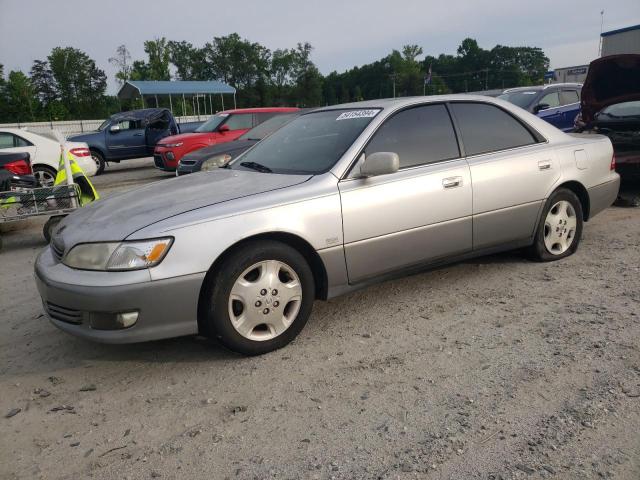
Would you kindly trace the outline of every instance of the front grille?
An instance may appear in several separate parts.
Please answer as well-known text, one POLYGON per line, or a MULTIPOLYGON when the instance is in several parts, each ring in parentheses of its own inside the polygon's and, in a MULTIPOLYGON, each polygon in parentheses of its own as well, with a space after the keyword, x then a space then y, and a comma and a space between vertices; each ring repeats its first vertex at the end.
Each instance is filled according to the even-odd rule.
POLYGON ((57 305, 47 301, 44 306, 47 313, 53 319, 68 323, 75 324, 81 324, 83 316, 82 312, 77 310, 71 309, 57 305))
POLYGON ((157 154, 154 154, 154 162, 155 166, 160 168, 164 168, 164 162, 161 155, 157 154))
POLYGON ((55 241, 55 240, 50 243, 51 250, 53 255, 56 260, 60 262, 61 261, 64 254, 64 249, 57 245, 55 241))

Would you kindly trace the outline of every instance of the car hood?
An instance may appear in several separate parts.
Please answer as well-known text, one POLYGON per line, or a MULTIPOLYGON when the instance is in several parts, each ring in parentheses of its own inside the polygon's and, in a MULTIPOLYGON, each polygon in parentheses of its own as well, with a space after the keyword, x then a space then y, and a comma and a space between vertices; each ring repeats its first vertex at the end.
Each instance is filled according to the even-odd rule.
POLYGON ((67 141, 76 142, 86 142, 95 139, 97 135, 101 134, 102 132, 98 130, 97 130, 85 133, 76 135, 74 135, 67 137, 67 141))
POLYGON ((174 135, 162 138, 162 140, 158 142, 158 145, 172 144, 181 142, 186 143, 195 143, 199 141, 204 141, 208 142, 216 138, 218 134, 214 132, 193 132, 189 133, 174 135))
POLYGON ((593 121, 595 114, 608 106, 623 102, 640 100, 640 61, 640 54, 623 54, 604 57, 591 62, 588 73, 582 88, 582 97, 581 101, 582 113, 582 121, 586 123, 593 121))
POLYGON ((305 182, 312 177, 307 175, 291 175, 269 174, 241 170, 217 169, 210 172, 205 172, 156 182, 152 184, 107 198, 88 205, 71 214, 61 222, 54 235, 59 245, 63 245, 67 248, 82 242, 111 241, 121 241, 136 231, 160 221, 187 212, 240 198, 285 188, 305 182))
POLYGON ((234 157, 238 154, 246 150, 259 141, 257 140, 238 140, 230 142, 206 147, 191 152, 184 156, 181 160, 194 161, 201 161, 219 155, 228 154, 234 157))

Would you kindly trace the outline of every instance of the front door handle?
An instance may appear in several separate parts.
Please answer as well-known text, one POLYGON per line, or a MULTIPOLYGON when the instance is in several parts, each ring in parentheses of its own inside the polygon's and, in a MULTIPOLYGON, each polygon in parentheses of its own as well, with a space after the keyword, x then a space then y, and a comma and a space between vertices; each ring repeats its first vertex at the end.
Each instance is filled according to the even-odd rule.
POLYGON ((134 133, 133 136, 143 136, 143 133, 134 133))
POLYGON ((539 161, 538 163, 538 166, 539 170, 546 170, 551 169, 551 161, 547 160, 543 161, 539 161))
POLYGON ((442 184, 445 189, 454 188, 462 186, 463 181, 462 177, 457 176, 459 177, 451 177, 445 178, 442 180, 442 184))

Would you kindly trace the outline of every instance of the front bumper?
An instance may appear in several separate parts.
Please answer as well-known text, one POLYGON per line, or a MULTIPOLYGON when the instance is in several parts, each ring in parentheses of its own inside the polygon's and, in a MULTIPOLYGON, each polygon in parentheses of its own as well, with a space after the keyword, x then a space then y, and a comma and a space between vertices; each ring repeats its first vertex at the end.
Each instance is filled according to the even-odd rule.
POLYGON ((154 161, 154 166, 159 169, 165 171, 175 171, 178 164, 178 161, 175 156, 175 153, 169 150, 156 148, 153 155, 154 161))
POLYGON ((92 272, 71 269, 56 260, 48 246, 38 257, 35 267, 35 281, 43 302, 44 309, 51 322, 60 329, 77 336, 104 343, 133 343, 189 335, 198 334, 197 308, 200 291, 205 274, 201 273, 162 280, 151 281, 146 270, 131 272, 92 272), (92 328, 90 322, 91 315, 120 313, 138 311, 137 323, 128 328, 113 330, 103 330, 92 328))
POLYGON ((193 173, 200 171, 200 167, 199 162, 196 162, 188 164, 183 164, 181 160, 178 164, 178 166, 176 172, 177 177, 178 176, 193 173))

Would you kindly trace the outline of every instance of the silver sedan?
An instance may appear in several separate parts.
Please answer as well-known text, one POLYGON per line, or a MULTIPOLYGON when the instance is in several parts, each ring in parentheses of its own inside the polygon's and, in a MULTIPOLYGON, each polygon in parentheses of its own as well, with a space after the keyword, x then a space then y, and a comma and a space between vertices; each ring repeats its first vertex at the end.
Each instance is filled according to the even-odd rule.
POLYGON ((328 107, 300 116, 221 169, 160 182, 98 202, 69 215, 55 231, 50 245, 37 257, 35 279, 49 318, 59 329, 93 340, 116 343, 137 342, 199 333, 217 339, 229 348, 245 354, 259 354, 282 347, 296 337, 309 318, 314 300, 330 298, 402 273, 498 251, 527 247, 532 257, 541 261, 559 260, 576 252, 584 223, 613 202, 620 186, 610 141, 599 135, 568 135, 512 104, 486 97, 455 95, 371 101, 328 107))

